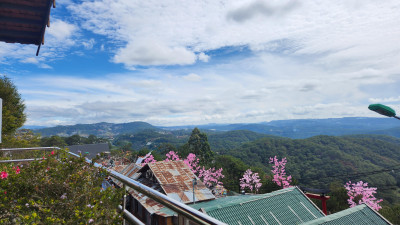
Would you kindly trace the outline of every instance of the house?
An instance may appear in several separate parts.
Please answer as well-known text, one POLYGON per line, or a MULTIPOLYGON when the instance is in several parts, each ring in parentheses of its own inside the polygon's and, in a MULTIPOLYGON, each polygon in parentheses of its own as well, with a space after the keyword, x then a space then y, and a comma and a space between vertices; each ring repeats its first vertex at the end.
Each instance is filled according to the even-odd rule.
MULTIPOLYGON (((142 167, 137 164, 130 164, 122 168, 119 166, 116 171, 168 196, 183 203, 192 203, 194 198, 194 202, 201 202, 215 199, 215 196, 211 192, 198 178, 183 161, 160 161, 153 163, 149 163, 142 167), (193 193, 193 178, 197 178, 197 184, 193 193)), ((150 198, 130 188, 126 188, 131 197, 128 201, 127 208, 130 212, 146 224, 177 224, 177 219, 172 211, 163 212, 164 206, 150 198)), ((121 187, 124 185, 117 180, 113 180, 117 185, 121 187)))

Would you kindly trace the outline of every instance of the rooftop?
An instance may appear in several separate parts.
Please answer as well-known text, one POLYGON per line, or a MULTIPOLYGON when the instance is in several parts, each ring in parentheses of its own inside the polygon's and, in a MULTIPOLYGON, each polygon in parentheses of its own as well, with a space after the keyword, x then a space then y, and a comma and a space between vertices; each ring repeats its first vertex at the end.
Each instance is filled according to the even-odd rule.
POLYGON ((0 0, 0 41, 12 43, 31 44, 39 45, 36 55, 38 55, 41 44, 44 44, 44 36, 46 25, 50 27, 50 20, 49 18, 51 6, 55 7, 55 0, 0 0))
POLYGON ((347 209, 337 213, 329 215, 328 216, 316 219, 303 224, 304 225, 333 225, 350 224, 355 225, 362 224, 367 225, 371 224, 380 225, 385 225, 392 224, 382 217, 379 213, 367 206, 368 205, 362 204, 364 205, 359 205, 355 207, 347 209))
MULTIPOLYGON (((228 224, 240 224, 244 225, 265 224, 276 225, 293 224, 298 224, 320 218, 325 216, 305 195, 296 187, 279 190, 267 194, 253 195, 249 195, 231 196, 193 205, 191 207, 198 209, 219 220, 228 224)), ((168 213, 168 209, 163 209, 162 212, 168 213)))

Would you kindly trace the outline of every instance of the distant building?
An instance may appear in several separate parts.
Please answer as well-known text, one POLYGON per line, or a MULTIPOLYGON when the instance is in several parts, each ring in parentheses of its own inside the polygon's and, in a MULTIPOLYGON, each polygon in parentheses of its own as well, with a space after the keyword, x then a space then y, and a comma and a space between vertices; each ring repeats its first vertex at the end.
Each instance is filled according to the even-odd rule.
POLYGON ((75 145, 67 146, 70 152, 77 154, 81 153, 82 155, 86 155, 87 158, 91 159, 95 157, 96 157, 97 154, 104 152, 108 152, 110 151, 108 143, 100 143, 98 144, 93 144, 79 145, 75 145))

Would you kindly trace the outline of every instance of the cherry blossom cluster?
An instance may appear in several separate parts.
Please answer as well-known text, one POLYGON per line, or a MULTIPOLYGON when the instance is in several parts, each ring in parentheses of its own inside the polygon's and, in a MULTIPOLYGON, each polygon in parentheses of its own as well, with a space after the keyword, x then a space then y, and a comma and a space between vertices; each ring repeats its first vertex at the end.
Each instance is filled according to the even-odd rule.
POLYGON ((272 157, 270 158, 269 163, 271 163, 273 164, 271 172, 273 173, 273 180, 277 185, 282 187, 283 189, 286 188, 291 187, 290 184, 292 181, 292 177, 286 175, 285 166, 287 162, 286 157, 284 159, 283 157, 281 161, 278 160, 277 156, 272 157))
POLYGON ((157 161, 155 160, 153 155, 149 155, 146 159, 145 157, 144 163, 142 164, 143 166, 148 163, 152 163, 157 161))
POLYGON ((240 180, 240 186, 243 191, 246 187, 250 189, 250 191, 254 191, 252 190, 254 189, 256 193, 262 185, 262 183, 260 183, 261 179, 259 177, 258 173, 253 173, 250 169, 246 170, 243 176, 240 180))
POLYGON ((365 203, 366 204, 367 204, 375 210, 379 211, 382 207, 378 204, 384 200, 381 199, 377 200, 374 196, 376 193, 377 188, 372 187, 368 187, 368 183, 362 181, 356 182, 358 183, 353 183, 349 180, 344 186, 347 191, 347 193, 349 197, 348 202, 351 208, 352 207, 365 203))
POLYGON ((192 171, 194 174, 198 174, 200 170, 199 161, 199 160, 196 156, 195 154, 191 153, 190 152, 186 159, 184 159, 184 163, 189 166, 189 167, 192 171))
POLYGON ((218 185, 222 185, 221 186, 224 184, 220 181, 219 180, 225 177, 224 176, 222 173, 222 170, 224 169, 221 168, 217 170, 214 168, 210 168, 206 170, 203 165, 203 167, 199 170, 199 174, 198 176, 203 179, 203 183, 209 188, 214 187, 218 185))
POLYGON ((166 154, 166 158, 165 161, 176 161, 180 160, 179 156, 173 151, 171 151, 166 154))

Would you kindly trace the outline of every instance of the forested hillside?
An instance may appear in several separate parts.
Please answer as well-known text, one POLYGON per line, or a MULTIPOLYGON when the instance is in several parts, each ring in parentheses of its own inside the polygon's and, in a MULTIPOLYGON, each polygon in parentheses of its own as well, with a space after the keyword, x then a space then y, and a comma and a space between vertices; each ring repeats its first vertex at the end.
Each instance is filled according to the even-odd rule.
POLYGON ((389 201, 396 201, 399 196, 398 188, 400 183, 400 146, 397 139, 388 137, 376 136, 378 137, 348 136, 339 137, 327 136, 317 136, 307 139, 299 139, 295 140, 291 139, 264 138, 244 144, 236 149, 221 151, 220 154, 231 155, 242 160, 246 164, 263 168, 267 171, 271 168, 268 163, 269 158, 276 155, 279 157, 287 157, 288 162, 287 167, 287 172, 295 178, 299 184, 314 188, 329 188, 330 183, 337 181, 343 182, 363 180, 368 182, 373 186, 383 189, 389 190, 397 187, 396 191, 386 191, 384 197, 389 201), (392 141, 386 141, 382 139, 389 139, 392 141))

